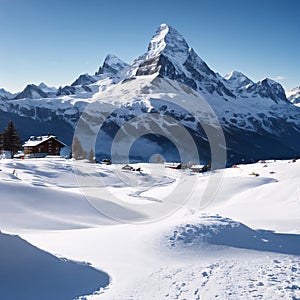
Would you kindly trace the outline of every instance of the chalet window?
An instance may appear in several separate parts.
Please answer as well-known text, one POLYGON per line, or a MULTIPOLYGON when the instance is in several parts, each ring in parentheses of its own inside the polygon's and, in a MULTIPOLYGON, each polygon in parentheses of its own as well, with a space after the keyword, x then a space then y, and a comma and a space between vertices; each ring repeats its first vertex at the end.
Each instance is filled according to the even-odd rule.
POLYGON ((41 148, 39 146, 38 151, 39 152, 41 152, 41 148))

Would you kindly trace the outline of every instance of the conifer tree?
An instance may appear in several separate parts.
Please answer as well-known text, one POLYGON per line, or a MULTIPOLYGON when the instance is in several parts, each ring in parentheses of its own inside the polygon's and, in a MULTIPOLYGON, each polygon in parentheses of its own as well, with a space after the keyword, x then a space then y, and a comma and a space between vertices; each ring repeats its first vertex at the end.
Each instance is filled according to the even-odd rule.
POLYGON ((3 149, 4 150, 3 138, 3 134, 4 133, 0 132, 0 153, 3 149))
POLYGON ((22 142, 16 129, 12 121, 10 121, 7 127, 2 134, 2 141, 3 149, 9 151, 11 156, 12 159, 17 152, 17 151, 22 149, 22 142))

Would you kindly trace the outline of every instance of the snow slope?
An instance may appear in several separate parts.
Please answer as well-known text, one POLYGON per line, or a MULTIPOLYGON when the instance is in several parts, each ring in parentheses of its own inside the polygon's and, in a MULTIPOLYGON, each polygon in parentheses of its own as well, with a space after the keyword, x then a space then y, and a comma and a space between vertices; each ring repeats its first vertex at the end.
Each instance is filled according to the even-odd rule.
POLYGON ((58 258, 31 245, 27 242, 19 237, 0 233, 0 246, 1 250, 0 263, 0 295, 1 299, 43 299, 47 300, 58 299, 56 300, 72 299, 92 293, 109 284, 109 278, 107 274, 91 267, 86 263, 78 263, 70 261, 64 258, 58 258))
MULTIPOLYGON (((214 139, 209 139, 203 129, 212 127, 224 130, 220 134, 225 136, 225 142, 221 142, 223 147, 227 148, 228 154, 227 158, 229 164, 244 160, 253 161, 263 158, 278 157, 292 157, 297 154, 299 131, 298 127, 299 109, 293 105, 283 102, 275 103, 272 99, 257 97, 247 101, 242 98, 237 98, 231 101, 207 93, 203 96, 184 84, 170 79, 158 77, 156 73, 151 75, 141 75, 109 87, 105 90, 95 94, 92 102, 87 105, 74 131, 77 136, 80 125, 83 129, 82 144, 87 146, 87 151, 93 147, 93 137, 100 135, 99 131, 102 124, 106 125, 105 132, 105 140, 101 143, 96 144, 96 151, 110 155, 111 151, 110 145, 114 139, 117 131, 121 128, 125 131, 126 126, 138 126, 142 130, 146 131, 155 126, 163 128, 161 135, 169 139, 176 139, 181 140, 183 136, 172 132, 172 126, 162 120, 166 116, 172 117, 176 124, 185 126, 196 141, 200 153, 202 153, 206 162, 210 160, 208 148, 214 143, 214 139), (162 116, 159 121, 152 120, 153 126, 146 121, 137 122, 147 115, 151 117, 151 113, 156 113, 162 116)), ((127 131, 128 136, 133 136, 131 132, 127 131)), ((147 148, 145 144, 143 148, 145 152, 147 148)), ((265 89, 262 83, 260 88, 265 89)), ((186 153, 192 152, 190 148, 186 153)), ((172 160, 171 156, 166 159, 172 160)), ((162 144, 158 140, 157 144, 162 144)), ((119 149, 123 149, 120 145, 119 149)))
POLYGON ((132 165, 143 168, 141 172, 122 171, 121 166, 92 165, 81 161, 80 175, 76 164, 69 160, 54 158, 19 160, 0 160, 1 193, 0 210, 0 227, 3 231, 20 235, 31 243, 51 253, 77 261, 88 261, 93 267, 107 272, 111 278, 109 287, 87 299, 250 299, 296 299, 300 297, 300 261, 299 257, 300 215, 299 161, 269 161, 201 174, 194 174, 187 170, 158 169, 150 164, 132 165), (169 202, 170 195, 176 198, 176 186, 188 181, 192 186, 191 193, 185 190, 179 202, 169 202), (208 187, 213 182, 216 193, 208 201, 205 197, 208 187), (103 197, 113 208, 110 215, 103 207, 103 197), (153 212, 161 212, 162 207, 168 207, 159 219, 153 212), (83 176, 89 184, 87 189, 78 176, 83 176), (101 202, 89 201, 92 195, 101 202), (213 181, 214 175, 222 179, 213 181))

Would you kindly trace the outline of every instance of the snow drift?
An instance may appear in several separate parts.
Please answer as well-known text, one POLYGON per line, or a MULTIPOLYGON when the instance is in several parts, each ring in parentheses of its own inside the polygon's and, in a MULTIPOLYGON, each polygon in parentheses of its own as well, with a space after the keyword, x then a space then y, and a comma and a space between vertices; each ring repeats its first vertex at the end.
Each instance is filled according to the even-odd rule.
POLYGON ((91 294, 108 285, 110 280, 108 275, 104 272, 97 270, 86 263, 80 263, 58 258, 33 246, 19 237, 0 233, 0 247, 1 251, 0 262, 0 295, 1 299, 13 300, 18 299, 29 300, 33 299, 58 300, 74 299, 86 295, 91 294))
POLYGON ((191 223, 180 226, 175 229, 171 237, 169 237, 169 245, 176 248, 184 246, 187 249, 199 250, 204 249, 209 245, 220 245, 251 250, 264 251, 296 255, 300 255, 300 235, 294 234, 281 234, 266 230, 255 230, 239 222, 219 216, 203 216, 199 219, 199 223, 191 223))

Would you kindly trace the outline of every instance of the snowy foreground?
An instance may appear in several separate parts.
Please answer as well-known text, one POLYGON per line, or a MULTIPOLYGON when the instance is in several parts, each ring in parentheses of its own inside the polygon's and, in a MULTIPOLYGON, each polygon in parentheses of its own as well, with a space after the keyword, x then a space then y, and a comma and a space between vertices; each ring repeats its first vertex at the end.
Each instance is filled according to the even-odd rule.
POLYGON ((141 168, 141 172, 122 171, 120 166, 90 165, 84 162, 74 165, 74 161, 56 158, 11 160, 0 160, 0 252, 0 299, 71 299, 84 296, 89 299, 300 299, 300 161, 270 161, 202 174, 193 174, 185 170, 162 169, 150 164, 132 165, 141 168), (208 191, 212 186, 217 192, 207 199, 208 191))

